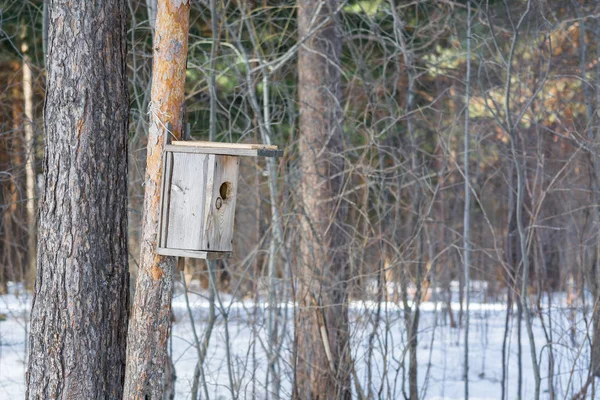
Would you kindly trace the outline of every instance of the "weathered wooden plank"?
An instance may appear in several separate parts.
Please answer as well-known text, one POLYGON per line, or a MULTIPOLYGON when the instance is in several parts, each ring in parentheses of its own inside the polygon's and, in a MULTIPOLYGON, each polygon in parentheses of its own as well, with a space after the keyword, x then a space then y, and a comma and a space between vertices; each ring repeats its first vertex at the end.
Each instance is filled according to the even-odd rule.
POLYGON ((215 142, 203 141, 173 141, 172 145, 178 146, 199 147, 215 149, 227 148, 232 149, 244 149, 249 150, 256 149, 256 150, 260 149, 277 150, 277 146, 273 145, 258 144, 236 143, 215 142))
MULTIPOLYGON (((269 148, 262 148, 248 149, 244 148, 214 147, 203 147, 188 145, 176 145, 172 144, 165 146, 165 150, 178 153, 209 154, 238 156, 263 157, 280 157, 284 154, 282 150, 272 149, 270 145, 269 148)), ((181 143, 195 143, 193 142, 178 142, 181 143)))
POLYGON ((211 204, 212 199, 214 191, 215 171, 215 160, 217 156, 211 153, 208 157, 208 168, 207 177, 205 183, 205 187, 204 202, 205 206, 203 212, 203 225, 204 229, 202 235, 201 248, 204 250, 214 250, 207 246, 208 242, 206 237, 207 223, 210 214, 211 204))
POLYGON ((161 185, 161 204, 159 222, 159 231, 158 247, 166 247, 169 208, 170 200, 170 187, 172 175, 173 154, 170 152, 164 152, 164 168, 161 185))
POLYGON ((207 251, 197 250, 174 249, 170 248, 159 247, 156 252, 161 255, 168 256, 184 257, 204 259, 212 260, 221 259, 225 259, 231 256, 232 252, 207 251))
POLYGON ((207 183, 204 232, 202 245, 202 249, 214 251, 232 251, 232 246, 233 230, 237 193, 239 162, 239 157, 223 155, 214 155, 214 163, 209 158, 209 163, 214 165, 214 173, 209 175, 207 183), (212 177, 213 182, 209 183, 212 177))
POLYGON ((201 250, 202 240, 204 229, 204 204, 207 173, 209 169, 208 156, 200 154, 178 153, 173 153, 172 176, 169 188, 170 196, 166 234, 166 247, 176 249, 201 250))

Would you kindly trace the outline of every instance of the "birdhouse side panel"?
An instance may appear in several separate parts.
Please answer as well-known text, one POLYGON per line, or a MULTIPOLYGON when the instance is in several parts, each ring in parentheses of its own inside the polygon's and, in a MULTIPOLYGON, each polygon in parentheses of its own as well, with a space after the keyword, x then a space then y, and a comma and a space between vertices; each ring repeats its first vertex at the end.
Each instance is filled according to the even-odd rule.
POLYGON ((206 197, 205 224, 204 240, 202 244, 204 250, 213 251, 232 251, 232 245, 235 209, 237 196, 239 161, 239 156, 217 155, 211 155, 214 160, 214 173, 209 175, 208 180, 213 180, 212 184, 208 181, 206 197))
POLYGON ((166 247, 175 249, 202 250, 202 238, 204 230, 204 223, 207 173, 209 168, 208 161, 209 156, 205 154, 173 153, 173 159, 169 191, 168 216, 166 234, 166 247))

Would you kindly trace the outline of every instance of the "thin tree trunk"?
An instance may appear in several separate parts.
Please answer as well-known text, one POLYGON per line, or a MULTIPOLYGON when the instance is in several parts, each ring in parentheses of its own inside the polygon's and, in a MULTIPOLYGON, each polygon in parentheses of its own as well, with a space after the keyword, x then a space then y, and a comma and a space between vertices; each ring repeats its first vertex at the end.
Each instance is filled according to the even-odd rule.
MULTIPOLYGON (((518 351, 517 356, 518 360, 517 383, 517 398, 521 400, 522 392, 523 372, 522 363, 521 340, 521 328, 522 310, 517 287, 519 280, 519 264, 520 256, 517 233, 516 210, 517 205, 515 193, 516 180, 514 170, 515 166, 512 162, 509 166, 508 177, 509 177, 508 198, 508 207, 506 248, 507 262, 509 269, 507 276, 508 303, 512 305, 509 309, 507 305, 507 311, 503 349, 506 350, 506 335, 508 335, 509 323, 508 319, 513 313, 512 304, 516 302, 517 308, 517 347, 518 351)), ((506 353, 505 359, 506 363, 504 367, 506 370, 503 379, 504 383, 508 381, 508 364, 510 361, 510 353, 506 353)), ((505 393, 507 399, 509 394, 505 393)))
POLYGON ((155 253, 157 241, 162 163, 162 152, 166 135, 176 138, 181 138, 188 41, 188 34, 190 5, 187 0, 159 0, 157 8, 156 31, 154 45, 154 57, 150 114, 150 125, 148 137, 144 208, 139 267, 134 300, 127 343, 127 366, 124 399, 162 399, 165 392, 166 373, 168 358, 167 346, 171 327, 171 304, 173 284, 173 273, 176 263, 176 258, 160 256, 155 253))
POLYGON ((520 400, 522 399, 523 387, 523 380, 522 341, 522 327, 523 311, 522 300, 519 292, 517 295, 517 350, 518 374, 518 388, 517 399, 520 400))
POLYGON ((154 38, 155 26, 156 28, 157 8, 157 0, 146 0, 146 2, 148 18, 149 25, 153 36, 154 38))
MULTIPOLYGON (((594 329, 593 334, 591 365, 591 369, 595 377, 600 377, 600 279, 600 242, 596 242, 596 247, 595 262, 590 272, 590 278, 593 282, 590 286, 595 299, 593 311, 593 325, 594 329)), ((594 180, 592 184, 593 204, 599 204, 600 198, 600 160, 596 154, 592 154, 593 160, 592 164, 594 180)), ((597 87, 600 83, 600 63, 596 67, 596 81, 594 86, 596 89, 596 107, 600 106, 600 88, 597 87)), ((597 235, 600 228, 600 212, 596 206, 592 208, 594 219, 595 234, 597 235)), ((600 23, 596 21, 595 31, 596 43, 596 50, 600 52, 600 23)), ((589 134, 594 135, 591 139, 596 145, 600 136, 600 130, 590 130, 589 134)), ((600 5, 600 1, 596 0, 596 6, 600 5)), ((593 122, 589 120, 588 124, 592 126, 593 122)), ((591 390, 595 389, 594 383, 591 390)))
POLYGON ((48 84, 45 111, 46 149, 44 163, 44 190, 40 211, 37 272, 31 317, 30 351, 27 375, 27 399, 121 399, 125 370, 125 344, 127 325, 128 284, 127 221, 127 172, 128 102, 126 64, 126 15, 124 2, 115 0, 101 2, 49 3, 48 84))
MULTIPOLYGON (((16 275, 12 263, 12 254, 14 250, 14 244, 12 217, 11 212, 3 210, 0 214, 0 232, 1 236, 0 245, 0 294, 8 294, 8 281, 14 280, 16 275)), ((0 172, 11 171, 10 148, 8 137, 2 137, 0 140, 0 172)), ((11 180, 0 179, 0 204, 10 204, 12 200, 12 192, 17 193, 11 180)))
POLYGON ((513 301, 512 300, 512 290, 508 287, 507 301, 506 314, 505 318, 503 338, 502 345, 502 360, 501 391, 501 395, 500 400, 507 400, 506 389, 507 389, 506 382, 507 382, 508 362, 509 359, 507 351, 507 342, 509 331, 510 321, 510 317, 512 314, 513 301))
MULTIPOLYGON (((406 313, 409 308, 405 300, 405 312, 408 318, 406 320, 407 332, 409 336, 408 340, 409 354, 409 386, 410 400, 419 400, 418 375, 418 361, 417 357, 418 335, 420 319, 420 304, 422 296, 423 268, 424 259, 423 252, 423 237, 424 233, 422 227, 418 233, 419 237, 419 242, 417 254, 417 267, 415 283, 416 288, 413 300, 413 306, 410 313, 406 313)), ((422 193, 419 189, 415 202, 417 206, 413 207, 419 212, 415 215, 422 216, 422 193)), ((402 279, 408 282, 409 278, 406 274, 402 279)))
POLYGON ((467 62, 466 83, 465 106, 464 146, 464 172, 465 178, 464 189, 465 193, 464 216, 464 246, 465 312, 464 351, 464 394, 465 400, 469 399, 469 316, 470 294, 470 204, 471 196, 469 184, 470 183, 469 166, 469 142, 470 138, 469 125, 470 76, 471 70, 471 1, 467 0, 467 62))
POLYGON ((48 9, 48 4, 49 0, 43 0, 42 17, 42 48, 43 56, 44 68, 46 68, 47 61, 48 39, 48 20, 49 16, 48 9))
POLYGON ((27 249, 27 263, 26 282, 27 286, 32 287, 35 279, 36 261, 36 203, 35 176, 35 144, 33 124, 33 81, 30 57, 27 55, 28 47, 24 42, 21 49, 24 54, 22 68, 23 75, 22 79, 24 103, 24 113, 25 117, 24 126, 24 131, 25 135, 24 142, 26 189, 27 249))
MULTIPOLYGON (((6 238, 5 243, 5 252, 9 250, 14 251, 15 260, 6 262, 6 266, 12 266, 12 268, 3 268, 8 276, 13 275, 10 280, 25 282, 27 270, 23 260, 27 263, 27 255, 22 250, 22 244, 27 235, 27 226, 21 222, 25 217, 25 206, 22 200, 22 195, 25 184, 22 174, 14 174, 9 183, 9 191, 7 199, 10 203, 10 212, 5 211, 4 233, 14 235, 14 242, 6 238)), ((23 87, 20 78, 15 73, 12 85, 12 119, 13 131, 11 137, 6 137, 4 144, 7 148, 2 150, 8 161, 7 170, 24 166, 23 156, 24 140, 22 136, 23 116, 22 91, 23 87)), ((22 68, 22 63, 14 63, 14 72, 19 72, 22 68)), ((31 281, 33 286, 34 275, 31 281)))
POLYGON ((311 31, 311 27, 321 22, 326 18, 331 18, 330 22, 307 39, 299 51, 298 67, 299 71, 300 143, 301 170, 302 174, 300 193, 302 211, 301 220, 302 238, 300 248, 302 268, 299 297, 300 307, 298 314, 300 329, 296 331, 298 343, 296 386, 298 397, 302 399, 351 399, 351 390, 347 298, 346 287, 348 264, 341 225, 345 216, 346 208, 342 200, 337 200, 342 188, 344 164, 342 156, 341 86, 340 67, 341 39, 338 29, 336 11, 338 4, 337 0, 307 0, 298 2, 299 37, 303 38, 311 31))

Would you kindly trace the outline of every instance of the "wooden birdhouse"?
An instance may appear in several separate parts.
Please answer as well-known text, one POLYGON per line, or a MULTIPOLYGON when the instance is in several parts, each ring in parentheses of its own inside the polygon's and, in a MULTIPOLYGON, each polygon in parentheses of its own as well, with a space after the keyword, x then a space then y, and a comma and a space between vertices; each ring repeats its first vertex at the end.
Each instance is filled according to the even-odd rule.
POLYGON ((227 258, 233 250, 232 245, 235 209, 237 198, 239 163, 241 156, 279 157, 283 153, 274 146, 251 144, 234 144, 211 142, 187 141, 177 141, 165 146, 163 169, 162 191, 159 227, 159 236, 157 253, 162 255, 210 259, 227 258))

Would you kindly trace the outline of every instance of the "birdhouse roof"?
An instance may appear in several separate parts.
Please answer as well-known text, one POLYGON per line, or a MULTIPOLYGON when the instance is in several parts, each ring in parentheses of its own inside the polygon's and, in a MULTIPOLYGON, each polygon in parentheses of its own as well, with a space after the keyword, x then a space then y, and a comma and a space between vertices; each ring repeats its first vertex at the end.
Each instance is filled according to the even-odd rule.
POLYGON ((279 157, 283 155, 283 151, 278 149, 277 146, 260 144, 230 143, 213 142, 203 141, 174 141, 169 145, 165 146, 165 151, 180 152, 202 154, 212 154, 225 155, 244 156, 279 157))

